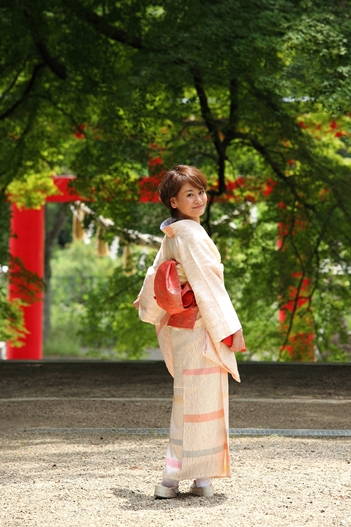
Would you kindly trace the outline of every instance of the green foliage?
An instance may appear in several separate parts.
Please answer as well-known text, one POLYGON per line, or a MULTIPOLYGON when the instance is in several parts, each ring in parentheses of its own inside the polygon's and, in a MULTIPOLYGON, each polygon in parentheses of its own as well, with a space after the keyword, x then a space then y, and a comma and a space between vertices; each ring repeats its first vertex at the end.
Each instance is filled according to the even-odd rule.
POLYGON ((74 242, 62 249, 56 246, 51 263, 52 273, 50 286, 51 294, 51 328, 50 335, 44 347, 44 355, 66 355, 70 356, 81 355, 83 346, 82 340, 78 333, 81 327, 81 321, 84 311, 85 303, 96 282, 104 282, 113 271, 114 265, 110 258, 102 258, 97 256, 96 239, 92 238, 91 243, 87 245, 81 241, 74 242))
POLYGON ((139 319, 137 313, 132 304, 140 290, 145 270, 145 266, 129 275, 122 270, 120 257, 114 262, 108 257, 96 257, 96 240, 93 237, 91 245, 86 245, 82 242, 76 242, 64 249, 57 249, 52 260, 52 271, 51 289, 53 295, 51 312, 52 326, 50 337, 43 352, 48 355, 93 356, 113 358, 118 357, 141 358, 146 347, 157 346, 154 327, 146 327, 139 319))
POLYGON ((13 347, 20 347, 24 344, 21 339, 25 337, 28 332, 25 327, 24 322, 23 312, 21 308, 24 304, 24 303, 17 299, 10 301, 7 298, 6 292, 2 289, 0 289, 0 312, 1 316, 0 321, 0 340, 10 342, 13 347))
POLYGON ((239 216, 233 216, 215 227, 214 239, 220 250, 225 270, 225 281, 227 289, 239 316, 244 329, 246 343, 248 352, 241 354, 237 354, 238 359, 247 360, 252 357, 262 360, 277 360, 279 356, 279 347, 278 302, 276 285, 279 280, 278 273, 278 253, 276 248, 277 230, 276 224, 265 217, 265 212, 263 205, 255 214, 259 217, 253 216, 253 207, 250 203, 246 208, 245 215, 242 210, 239 216), (268 261, 273 265, 267 265, 268 261))
POLYGON ((76 301, 78 293, 85 297, 86 293, 91 289, 89 278, 96 282, 100 277, 104 277, 112 274, 115 264, 110 258, 102 258, 97 255, 97 242, 96 238, 92 238, 91 243, 86 244, 82 241, 76 241, 67 246, 65 249, 56 248, 54 254, 52 262, 52 286, 57 292, 59 302, 63 302, 70 306, 71 301, 76 301), (78 283, 70 282, 71 276, 78 283), (86 287, 84 291, 84 283, 86 287))
POLYGON ((47 197, 58 194, 58 190, 54 182, 52 175, 47 173, 45 174, 28 174, 20 180, 15 180, 10 183, 7 188, 7 192, 9 201, 16 204, 19 209, 23 208, 32 209, 39 209, 45 204, 47 197))
POLYGON ((4 198, 4 196, 1 196, 0 203, 0 224, 2 228, 0 230, 0 265, 6 265, 8 262, 8 248, 10 231, 10 209, 9 205, 4 198))
MULTIPOLYGON (((156 147, 166 167, 178 162, 198 165, 208 175, 211 186, 211 199, 203 225, 214 235, 226 258, 228 283, 247 327, 247 338, 252 350, 274 349, 278 353, 277 312, 291 301, 290 292, 297 287, 292 275, 309 279, 308 304, 288 312, 280 346, 288 342, 289 334, 313 323, 321 357, 332 341, 334 317, 339 312, 348 339, 347 315, 351 305, 349 290, 343 293, 328 285, 339 268, 348 281, 351 244, 349 201, 350 192, 350 121, 347 116, 351 91, 351 47, 350 2, 277 0, 161 1, 156 5, 135 0, 125 2, 80 0, 49 0, 27 8, 18 0, 4 1, 0 9, 1 51, 0 154, 2 161, 0 180, 4 190, 13 179, 19 182, 30 174, 75 172, 79 190, 92 200, 96 216, 103 215, 115 222, 106 237, 111 238, 126 228, 155 233, 162 209, 138 204, 138 181, 148 174, 148 162, 156 147), (226 191, 239 175, 245 177, 245 186, 226 196, 226 191), (253 202, 258 204, 258 222, 249 220, 253 202), (276 248, 277 224, 283 224, 280 250, 276 248), (322 307, 326 302, 334 306, 332 313, 322 307), (218 196, 227 197, 228 203, 215 201, 218 196), (319 338, 321 327, 330 338, 319 338)), ((128 307, 134 293, 133 279, 114 272, 113 285, 118 293, 113 304, 125 336, 133 318, 128 307)), ((100 287, 94 298, 100 308, 88 315, 92 327, 108 328, 111 335, 117 335, 112 315, 105 313, 103 298, 110 299, 111 288, 100 287)), ((25 196, 19 186, 20 199, 38 199, 33 186, 33 196, 25 196)))
POLYGON ((332 362, 344 361, 348 363, 351 359, 350 336, 350 311, 344 308, 348 305, 350 285, 349 275, 341 265, 335 267, 325 259, 323 269, 318 279, 322 282, 322 287, 318 288, 313 300, 316 343, 320 360, 332 362))
POLYGON ((7 296, 7 275, 4 270, 8 265, 8 249, 9 227, 10 214, 9 207, 5 200, 3 198, 0 202, 0 224, 4 227, 0 232, 0 340, 5 341, 10 338, 13 344, 15 344, 23 333, 23 318, 22 313, 19 309, 18 303, 9 303, 7 296))
POLYGON ((83 350, 82 340, 78 334, 81 324, 81 319, 84 308, 82 304, 71 302, 67 305, 60 302, 59 304, 56 299, 51 308, 51 317, 52 325, 49 339, 44 344, 44 356, 69 357, 80 357, 84 355, 83 350))
POLYGON ((85 313, 82 318, 82 328, 80 332, 85 344, 94 349, 113 347, 118 357, 126 357, 130 359, 141 358, 145 349, 149 347, 157 347, 157 341, 154 326, 148 325, 141 322, 135 309, 132 304, 141 288, 146 270, 145 264, 139 269, 138 264, 138 257, 129 262, 133 269, 132 274, 126 274, 120 266, 115 268, 114 273, 107 282, 98 284, 89 296, 85 308, 85 313))

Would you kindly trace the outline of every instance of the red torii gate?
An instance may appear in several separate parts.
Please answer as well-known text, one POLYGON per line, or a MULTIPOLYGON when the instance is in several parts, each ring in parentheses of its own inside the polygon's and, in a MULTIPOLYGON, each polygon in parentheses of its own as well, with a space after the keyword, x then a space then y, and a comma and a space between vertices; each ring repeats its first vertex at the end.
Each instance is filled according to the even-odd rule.
MULTIPOLYGON (((44 207, 37 209, 20 209, 13 203, 10 230, 11 234, 9 245, 11 258, 20 258, 26 270, 33 272, 42 279, 44 275, 44 207)), ((7 360, 42 360, 43 334, 43 293, 41 292, 37 301, 29 305, 22 307, 24 314, 24 325, 28 332, 26 336, 20 339, 24 343, 22 347, 15 347, 7 342, 7 360)), ((68 184, 76 177, 68 174, 68 176, 54 176, 54 182, 58 189, 58 193, 47 198, 46 202, 70 202, 84 199, 68 184)), ((23 295, 16 280, 11 279, 11 268, 9 274, 9 300, 23 299, 23 295)))
MULTIPOLYGON (((44 275, 44 207, 37 209, 19 209, 14 203, 11 207, 12 216, 10 226, 11 235, 9 245, 11 259, 20 259, 25 269, 35 274, 42 280, 44 275)), ((43 356, 43 291, 38 294, 35 302, 22 307, 24 315, 24 326, 29 333, 19 339, 24 343, 21 347, 16 347, 7 342, 7 360, 41 360, 43 356)), ((46 202, 62 202, 81 201, 85 199, 77 193, 70 183, 76 178, 73 174, 66 176, 57 176, 53 178, 58 190, 57 194, 47 197, 46 202)), ((156 190, 159 181, 159 177, 143 177, 139 185, 139 201, 144 202, 152 202, 159 201, 156 190)), ((10 267, 9 278, 9 300, 15 299, 26 300, 25 296, 18 282, 18 277, 11 273, 10 267)))

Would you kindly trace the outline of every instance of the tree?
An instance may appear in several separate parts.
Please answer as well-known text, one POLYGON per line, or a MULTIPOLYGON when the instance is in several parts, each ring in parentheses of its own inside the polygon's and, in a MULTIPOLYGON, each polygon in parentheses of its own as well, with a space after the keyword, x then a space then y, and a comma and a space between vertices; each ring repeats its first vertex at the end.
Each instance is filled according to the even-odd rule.
MULTIPOLYGON (((144 232, 150 228, 133 201, 139 177, 146 175, 151 145, 156 145, 166 167, 176 162, 196 164, 208 174, 212 187, 205 226, 219 241, 231 272, 242 277, 235 296, 249 324, 254 310, 264 326, 261 313, 271 321, 276 339, 278 326, 273 323, 279 304, 282 309, 292 301, 293 310, 287 311, 282 345, 286 347, 293 327, 308 318, 318 336, 323 328, 330 327, 330 317, 317 301, 312 311, 312 299, 323 293, 343 306, 350 305, 349 295, 330 285, 336 267, 342 269, 343 280, 347 281, 351 234, 347 201, 350 190, 349 170, 344 158, 348 156, 350 122, 343 117, 349 111, 350 83, 350 5, 348 1, 270 0, 173 1, 143 2, 130 0, 124 3, 63 0, 37 2, 29 11, 20 1, 2 6, 3 52, 3 94, 0 121, 4 167, 1 175, 4 187, 13 177, 21 177, 30 168, 42 172, 43 164, 58 169, 68 166, 76 172, 81 189, 94 198, 96 211, 113 219, 117 229, 132 223, 144 232), (215 200, 241 177, 245 177, 245 184, 234 189, 242 191, 228 203, 215 200), (313 133, 314 122, 327 128, 326 121, 340 124, 323 138, 313 133), (281 250, 276 251, 277 224, 283 224, 281 250), (301 287, 307 278, 306 303, 300 307, 301 287), (253 200, 257 200, 257 222, 250 221, 253 200), (231 228, 233 220, 236 226, 235 238, 231 228)), ((342 308, 332 324, 344 319, 342 308)), ((258 341, 253 330, 252 347, 258 341)))

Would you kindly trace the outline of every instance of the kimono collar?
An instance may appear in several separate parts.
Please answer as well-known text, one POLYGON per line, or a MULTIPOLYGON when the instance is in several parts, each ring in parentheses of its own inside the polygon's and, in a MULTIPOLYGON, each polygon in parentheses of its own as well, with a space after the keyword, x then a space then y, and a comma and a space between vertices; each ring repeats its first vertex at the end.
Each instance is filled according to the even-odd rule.
POLYGON ((189 228, 203 231, 203 227, 200 224, 193 220, 188 220, 186 219, 177 221, 176 219, 172 218, 168 218, 161 224, 160 228, 165 234, 167 236, 171 238, 175 237, 185 229, 189 229, 189 228))

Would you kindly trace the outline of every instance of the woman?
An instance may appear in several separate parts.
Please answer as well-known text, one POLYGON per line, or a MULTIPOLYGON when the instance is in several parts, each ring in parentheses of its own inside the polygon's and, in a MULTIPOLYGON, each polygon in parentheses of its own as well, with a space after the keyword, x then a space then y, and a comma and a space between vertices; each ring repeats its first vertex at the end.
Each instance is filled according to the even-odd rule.
POLYGON ((162 223, 161 230, 166 234, 152 267, 148 269, 142 289, 134 304, 142 320, 155 325, 161 350, 168 369, 174 379, 174 393, 169 440, 162 482, 155 487, 155 496, 159 498, 173 498, 179 495, 178 482, 185 479, 194 480, 189 491, 199 496, 212 497, 214 492, 210 478, 231 477, 228 443, 228 371, 240 383, 240 379, 234 352, 245 349, 241 325, 223 283, 223 268, 218 250, 201 225, 200 218, 204 213, 207 201, 205 176, 194 166, 178 165, 166 173, 159 187, 160 199, 170 212, 172 217, 162 223))

